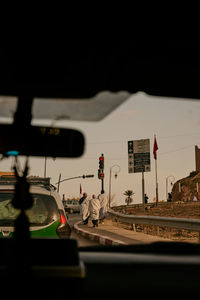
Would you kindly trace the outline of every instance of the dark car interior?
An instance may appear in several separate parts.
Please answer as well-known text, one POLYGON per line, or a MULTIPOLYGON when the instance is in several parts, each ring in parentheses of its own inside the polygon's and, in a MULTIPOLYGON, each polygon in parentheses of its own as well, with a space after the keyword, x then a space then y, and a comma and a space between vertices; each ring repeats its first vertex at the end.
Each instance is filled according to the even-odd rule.
POLYGON ((131 93, 142 91, 150 95, 166 97, 179 97, 200 100, 200 40, 174 40, 152 41, 122 40, 114 44, 101 43, 94 45, 67 43, 45 43, 39 47, 32 45, 14 48, 11 41, 5 42, 0 50, 0 96, 15 96, 18 100, 13 124, 0 124, 0 153, 3 159, 10 155, 10 151, 16 151, 16 166, 15 171, 18 179, 14 206, 21 209, 21 213, 15 223, 15 234, 13 239, 0 239, 0 246, 1 258, 0 269, 1 286, 7 298, 23 298, 31 296, 36 299, 48 298, 52 299, 56 297, 79 299, 131 299, 138 296, 142 299, 172 297, 179 299, 187 299, 198 295, 200 284, 200 244, 195 244, 168 242, 158 242, 147 245, 78 247, 75 240, 29 239, 29 225, 24 209, 32 205, 29 193, 29 187, 26 178, 28 171, 27 163, 22 173, 17 172, 17 154, 28 156, 71 157, 75 158, 81 156, 84 150, 85 143, 83 134, 78 130, 34 126, 31 124, 32 114, 32 106, 34 98, 51 98, 74 99, 78 98, 84 101, 93 97, 100 92, 107 91, 117 92, 124 91, 131 93))

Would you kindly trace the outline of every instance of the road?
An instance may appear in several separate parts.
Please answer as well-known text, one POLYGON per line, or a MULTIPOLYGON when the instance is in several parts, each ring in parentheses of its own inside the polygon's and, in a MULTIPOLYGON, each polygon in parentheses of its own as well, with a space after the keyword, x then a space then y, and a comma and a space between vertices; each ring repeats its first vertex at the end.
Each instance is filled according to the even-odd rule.
MULTIPOLYGON (((74 239, 76 239, 78 243, 78 247, 93 246, 100 245, 96 242, 91 240, 89 240, 77 234, 72 230, 71 238, 74 239)), ((81 220, 81 218, 79 214, 69 214, 68 217, 68 221, 71 227, 77 222, 81 220)))
MULTIPOLYGON (((75 229, 72 233, 72 238, 75 238, 78 242, 78 246, 89 246, 101 244, 106 245, 132 244, 139 244, 156 242, 161 241, 169 241, 170 239, 154 235, 146 234, 145 233, 132 230, 127 230, 120 226, 114 226, 111 219, 107 218, 106 221, 97 228, 93 228, 91 221, 86 227, 81 221, 76 228, 76 232, 75 229), (83 236, 86 235, 87 239, 83 236)), ((72 227, 76 223, 81 220, 80 215, 78 214, 69 214, 69 223, 72 227)))

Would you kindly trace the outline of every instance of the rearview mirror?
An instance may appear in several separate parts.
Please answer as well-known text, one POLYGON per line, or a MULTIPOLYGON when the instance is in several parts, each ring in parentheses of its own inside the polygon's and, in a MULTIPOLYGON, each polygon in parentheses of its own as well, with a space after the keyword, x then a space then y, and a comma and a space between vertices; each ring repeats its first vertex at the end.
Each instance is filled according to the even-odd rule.
POLYGON ((17 127, 13 125, 7 125, 2 124, 4 125, 0 125, 0 153, 4 156, 14 155, 33 156, 60 157, 78 157, 82 155, 84 151, 84 137, 82 133, 76 130, 71 129, 55 128, 50 127, 30 126, 26 128, 17 127))

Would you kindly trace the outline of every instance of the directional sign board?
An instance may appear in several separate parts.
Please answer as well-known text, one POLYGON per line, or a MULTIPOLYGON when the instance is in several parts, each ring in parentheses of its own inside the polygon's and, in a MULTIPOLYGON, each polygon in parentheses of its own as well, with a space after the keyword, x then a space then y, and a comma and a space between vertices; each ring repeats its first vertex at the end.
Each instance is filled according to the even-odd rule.
POLYGON ((143 172, 147 172, 151 171, 150 160, 150 139, 140 139, 142 140, 128 141, 128 172, 131 173, 143 172))

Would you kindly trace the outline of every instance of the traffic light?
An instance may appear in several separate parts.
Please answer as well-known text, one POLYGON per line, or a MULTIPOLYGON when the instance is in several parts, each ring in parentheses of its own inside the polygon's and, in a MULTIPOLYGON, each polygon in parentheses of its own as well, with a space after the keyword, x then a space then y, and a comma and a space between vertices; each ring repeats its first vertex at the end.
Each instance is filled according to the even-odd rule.
POLYGON ((104 177, 103 169, 98 169, 98 179, 103 179, 104 177))
POLYGON ((94 177, 94 175, 92 174, 88 174, 90 175, 82 175, 82 177, 83 179, 88 178, 94 177))
POLYGON ((104 157, 102 153, 101 156, 99 158, 99 162, 98 177, 100 179, 104 179, 104 157))
POLYGON ((99 169, 104 169, 104 158, 103 153, 99 158, 99 169))

